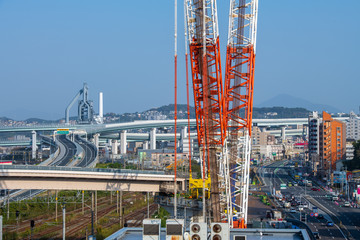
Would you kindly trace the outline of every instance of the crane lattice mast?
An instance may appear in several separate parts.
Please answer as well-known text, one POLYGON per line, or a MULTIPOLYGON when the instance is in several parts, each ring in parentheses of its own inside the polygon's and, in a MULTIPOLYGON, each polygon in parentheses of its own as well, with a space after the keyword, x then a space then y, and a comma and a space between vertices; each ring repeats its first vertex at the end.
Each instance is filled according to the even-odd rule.
MULTIPOLYGON (((208 179, 211 179, 211 206, 213 221, 220 222, 221 211, 220 206, 219 175, 219 165, 218 152, 220 152, 225 138, 225 130, 223 114, 222 81, 218 27, 216 0, 185 0, 187 27, 193 87, 198 139, 198 143, 201 150, 201 157, 203 162, 203 166, 207 166, 207 173, 208 179)), ((203 173, 204 178, 207 174, 203 173)), ((190 185, 192 184, 190 178, 190 185)))
POLYGON ((258 0, 230 0, 229 24, 226 63, 225 83, 224 92, 224 114, 227 123, 226 128, 227 137, 226 146, 224 153, 227 157, 227 161, 224 165, 225 178, 227 201, 227 217, 229 222, 233 222, 233 216, 237 215, 240 219, 239 227, 244 228, 247 223, 249 176, 251 145, 251 134, 253 103, 254 75, 255 66, 256 36, 258 5, 258 0))

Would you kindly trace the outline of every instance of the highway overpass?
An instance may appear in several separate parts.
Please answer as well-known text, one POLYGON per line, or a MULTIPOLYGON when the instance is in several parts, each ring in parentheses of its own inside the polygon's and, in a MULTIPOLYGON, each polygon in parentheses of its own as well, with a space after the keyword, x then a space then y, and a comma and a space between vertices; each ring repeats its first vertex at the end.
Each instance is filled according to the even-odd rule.
MULTIPOLYGON (((164 172, 158 171, 119 170, 111 169, 76 168, 62 167, 34 166, 15 165, 11 166, 0 166, 0 189, 38 189, 61 190, 88 190, 111 191, 123 191, 146 192, 174 192, 174 175, 165 175, 164 172)), ((177 178, 177 185, 179 190, 185 190, 185 178, 177 178)))

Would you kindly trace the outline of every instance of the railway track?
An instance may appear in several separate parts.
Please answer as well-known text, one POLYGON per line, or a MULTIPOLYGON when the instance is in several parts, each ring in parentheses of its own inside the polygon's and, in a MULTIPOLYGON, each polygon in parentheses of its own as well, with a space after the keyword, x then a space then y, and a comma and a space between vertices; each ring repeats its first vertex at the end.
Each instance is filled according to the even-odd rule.
MULTIPOLYGON (((87 206, 83 216, 81 207, 67 212, 66 232, 66 236, 75 239, 82 239, 79 233, 87 228, 91 223, 91 209, 87 206), (72 219, 68 220, 69 216, 72 219)), ((48 216, 41 216, 34 218, 37 230, 42 228, 44 229, 33 234, 33 240, 47 236, 57 239, 62 237, 62 218, 61 209, 59 208, 58 222, 56 223, 54 215, 48 216), (43 227, 46 225, 50 225, 55 224, 52 226, 43 227)), ((98 208, 97 217, 98 220, 112 213, 116 212, 116 198, 113 198, 113 204, 110 204, 110 197, 103 197, 98 199, 98 203, 97 208, 98 208)), ((141 219, 147 212, 147 206, 128 214, 125 217, 125 221, 136 219, 137 225, 141 226, 141 219)), ((29 220, 25 220, 20 222, 17 228, 10 226, 3 228, 7 232, 15 232, 19 233, 27 231, 30 229, 29 220)), ((125 193, 123 197, 132 197, 123 200, 123 207, 130 207, 134 201, 135 202, 144 198, 142 194, 125 193)), ((119 224, 119 217, 113 217, 108 219, 108 222, 103 227, 113 226, 115 224, 119 224)), ((150 204, 150 215, 157 209, 157 204, 150 204)))

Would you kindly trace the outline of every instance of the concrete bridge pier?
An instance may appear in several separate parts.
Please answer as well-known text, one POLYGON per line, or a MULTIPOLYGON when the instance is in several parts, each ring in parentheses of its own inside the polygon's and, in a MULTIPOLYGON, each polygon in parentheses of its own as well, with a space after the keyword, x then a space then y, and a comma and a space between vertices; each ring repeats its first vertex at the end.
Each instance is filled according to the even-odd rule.
POLYGON ((94 143, 97 149, 97 153, 99 149, 99 138, 100 134, 94 134, 94 143))
POLYGON ((151 150, 155 150, 156 148, 156 128, 152 128, 150 132, 150 148, 151 150))
POLYGON ((36 131, 32 131, 32 159, 36 159, 37 143, 37 135, 36 131))
POLYGON ((286 130, 285 132, 286 126, 282 126, 281 129, 281 136, 282 142, 285 142, 286 138, 286 130))
POLYGON ((143 144, 143 149, 146 150, 148 149, 149 142, 148 141, 144 141, 143 144))
POLYGON ((118 153, 118 141, 116 140, 112 140, 112 153, 113 155, 117 155, 118 153))
POLYGON ((122 154, 126 154, 127 152, 127 132, 128 131, 124 130, 122 132, 121 130, 120 137, 120 153, 122 154))

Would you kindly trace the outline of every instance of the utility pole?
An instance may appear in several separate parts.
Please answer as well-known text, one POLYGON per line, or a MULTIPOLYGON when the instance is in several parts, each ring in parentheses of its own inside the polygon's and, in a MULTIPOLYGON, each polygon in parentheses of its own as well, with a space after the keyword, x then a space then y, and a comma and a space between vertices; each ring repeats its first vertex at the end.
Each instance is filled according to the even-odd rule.
POLYGON ((7 220, 9 220, 10 207, 10 203, 9 190, 5 190, 7 191, 7 220))
POLYGON ((123 191, 120 191, 120 216, 119 214, 120 218, 120 227, 123 227, 123 217, 124 219, 123 214, 124 214, 122 206, 123 195, 123 191))
POLYGON ((84 190, 82 190, 82 213, 84 216, 84 190))
POLYGON ((147 218, 150 218, 149 213, 149 192, 147 192, 147 218))
POLYGON ((56 201, 55 210, 55 219, 57 222, 58 212, 58 192, 59 191, 55 190, 55 201, 56 199, 55 203, 56 201))
POLYGON ((62 207, 63 221, 63 240, 65 240, 66 236, 66 222, 65 224, 66 218, 66 214, 65 205, 64 202, 62 207))
POLYGON ((116 202, 117 209, 117 214, 119 214, 119 191, 116 191, 117 197, 116 195, 117 203, 116 202))
POLYGON ((94 192, 92 192, 91 199, 92 199, 91 208, 91 228, 92 240, 94 237, 94 192))
POLYGON ((95 221, 97 225, 97 191, 95 191, 95 221))
POLYGON ((2 232, 3 226, 3 216, 0 216, 0 240, 2 240, 2 236, 3 236, 2 232))

